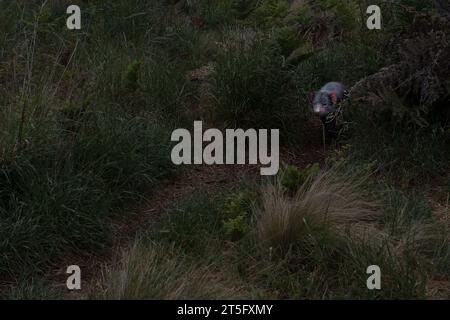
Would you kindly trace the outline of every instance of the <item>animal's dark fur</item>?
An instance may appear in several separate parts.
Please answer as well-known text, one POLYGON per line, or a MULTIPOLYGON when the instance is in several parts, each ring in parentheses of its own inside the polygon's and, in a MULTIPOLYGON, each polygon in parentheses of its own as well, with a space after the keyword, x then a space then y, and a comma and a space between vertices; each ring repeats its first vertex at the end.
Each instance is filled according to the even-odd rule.
POLYGON ((335 111, 340 102, 344 99, 346 95, 346 91, 344 85, 338 82, 329 82, 322 87, 318 92, 313 93, 311 101, 312 103, 313 111, 321 120, 325 128, 326 133, 329 138, 337 138, 338 131, 335 118, 329 118, 335 111))

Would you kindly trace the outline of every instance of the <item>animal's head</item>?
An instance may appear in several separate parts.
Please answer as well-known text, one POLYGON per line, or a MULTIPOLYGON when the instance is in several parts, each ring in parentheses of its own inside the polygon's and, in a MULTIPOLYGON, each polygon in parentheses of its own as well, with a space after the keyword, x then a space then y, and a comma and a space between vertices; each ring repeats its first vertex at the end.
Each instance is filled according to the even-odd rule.
POLYGON ((310 102, 312 105, 314 114, 318 115, 319 116, 325 116, 334 110, 337 102, 337 97, 336 93, 329 93, 321 91, 317 92, 311 92, 309 98, 310 102))

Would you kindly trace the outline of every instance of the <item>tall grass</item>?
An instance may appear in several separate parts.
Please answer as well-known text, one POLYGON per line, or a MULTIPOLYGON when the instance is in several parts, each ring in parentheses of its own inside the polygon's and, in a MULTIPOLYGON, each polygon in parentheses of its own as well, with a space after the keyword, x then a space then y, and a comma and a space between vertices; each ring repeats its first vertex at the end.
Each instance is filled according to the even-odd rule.
POLYGON ((444 261, 448 261, 449 245, 448 228, 439 224, 429 213, 429 208, 408 197, 399 197, 394 193, 377 193, 370 181, 370 170, 340 164, 328 171, 322 172, 306 181, 293 197, 279 184, 269 183, 262 192, 262 201, 260 206, 256 208, 256 235, 255 244, 262 249, 259 266, 246 266, 253 272, 247 277, 266 288, 277 289, 285 295, 337 298, 359 297, 374 298, 404 298, 425 297, 427 282, 434 277, 448 277, 447 272, 442 269, 444 261), (382 271, 383 282, 383 291, 370 291, 365 288, 365 269, 372 264, 379 265, 382 271), (274 272, 287 272, 294 280, 290 285, 278 283, 269 274, 274 272))
POLYGON ((338 172, 344 168, 337 167, 321 173, 305 182, 292 198, 280 183, 269 184, 263 192, 261 208, 257 214, 258 224, 258 232, 260 240, 264 246, 286 253, 297 246, 301 247, 315 241, 315 234, 321 238, 320 232, 338 232, 342 225, 346 223, 354 223, 372 221, 379 215, 379 205, 376 201, 368 199, 370 193, 364 184, 371 173, 357 175, 352 172, 338 172))
POLYGON ((150 242, 141 241, 136 243, 128 250, 124 252, 120 261, 117 265, 104 271, 99 291, 93 294, 93 298, 110 299, 224 299, 240 297, 239 288, 225 285, 219 273, 215 273, 213 267, 196 263, 191 260, 172 246, 166 246, 150 242))
POLYGON ((64 254, 103 247, 109 239, 110 226, 108 222, 114 207, 123 204, 125 200, 136 199, 138 192, 145 191, 170 171, 170 165, 167 156, 168 149, 167 132, 154 127, 143 119, 125 120, 105 118, 100 115, 96 120, 92 120, 89 127, 74 137, 62 132, 54 141, 48 140, 42 145, 35 145, 21 149, 20 153, 9 159, 2 159, 1 172, 1 213, 3 220, 0 231, 2 241, 0 241, 1 252, 0 274, 7 275, 24 274, 28 271, 38 271, 49 262, 64 254))
POLYGON ((249 297, 258 299, 289 298, 344 299, 357 297, 370 299, 425 298, 432 280, 448 278, 447 266, 449 254, 448 230, 439 225, 429 213, 429 208, 412 197, 408 197, 395 190, 379 192, 373 182, 373 167, 354 166, 350 163, 341 163, 330 169, 322 171, 309 177, 293 196, 280 184, 269 183, 263 186, 253 205, 253 218, 247 221, 249 230, 238 238, 230 239, 224 231, 224 218, 236 211, 241 214, 238 203, 242 197, 223 189, 222 199, 235 199, 231 202, 205 196, 201 192, 188 196, 166 215, 157 226, 146 234, 152 241, 141 239, 131 248, 124 251, 122 258, 106 270, 99 286, 94 289, 93 297, 114 298, 178 298, 191 297, 210 298, 225 297, 230 298, 249 297), (367 267, 374 264, 380 266, 382 274, 382 290, 367 290, 367 267), (214 284, 208 284, 209 277, 214 277, 214 284))
POLYGON ((447 128, 439 124, 432 124, 427 127, 422 128, 415 126, 409 126, 402 122, 390 121, 379 121, 374 118, 367 118, 357 111, 347 116, 347 120, 351 121, 350 130, 345 139, 351 146, 349 156, 355 159, 369 159, 378 163, 382 172, 400 185, 408 187, 420 187, 423 182, 428 183, 448 172, 448 162, 450 158, 450 138, 447 128))
MULTIPOLYGON (((379 34, 369 35, 366 30, 355 28, 362 2, 326 0, 308 3, 297 12, 290 12, 288 1, 188 1, 178 10, 164 1, 83 1, 82 31, 68 31, 65 27, 65 9, 71 2, 65 1, 0 1, 0 130, 0 278, 3 297, 16 298, 55 298, 61 293, 39 278, 65 257, 95 254, 112 245, 113 221, 130 200, 137 200, 172 172, 168 137, 171 129, 193 119, 189 106, 196 98, 195 86, 185 79, 188 71, 207 64, 214 67, 211 82, 204 86, 210 104, 200 106, 211 113, 215 126, 224 127, 280 128, 285 140, 297 142, 310 117, 307 95, 329 81, 343 81, 347 86, 376 71, 392 57, 382 57, 378 48, 391 33, 408 24, 413 16, 398 7, 383 20, 396 23, 379 34)), ((425 298, 432 281, 449 281, 450 244, 448 226, 439 224, 419 188, 448 171, 449 130, 438 114, 429 118, 440 120, 423 129, 400 121, 405 118, 385 117, 372 118, 350 108, 345 116, 351 123, 345 138, 350 145, 348 162, 303 179, 298 190, 286 190, 282 183, 268 184, 254 192, 230 194, 229 190, 218 190, 215 195, 196 189, 182 202, 175 201, 156 227, 125 251, 115 263, 106 267, 90 297, 107 299, 302 298, 425 298), (368 291, 365 286, 367 265, 381 266, 383 291, 368 291), (354 164, 371 160, 376 166, 376 173, 354 164), (415 193, 397 191, 398 187, 415 187, 415 193)), ((406 0, 401 3, 428 10, 431 2, 406 0)), ((288 188, 295 189, 301 179, 293 179, 288 188)))
POLYGON ((127 202, 146 193, 171 172, 169 141, 171 125, 180 118, 178 109, 182 103, 184 82, 182 64, 174 64, 172 69, 163 69, 154 60, 156 55, 163 54, 169 61, 176 54, 167 50, 155 40, 165 35, 165 25, 171 20, 165 15, 163 3, 146 4, 137 1, 131 6, 123 1, 112 4, 91 2, 84 5, 82 30, 70 32, 64 26, 65 2, 50 2, 32 3, 19 1, 14 4, 0 3, 1 21, 6 23, 6 17, 17 17, 17 23, 8 24, 0 41, 6 46, 0 53, 1 110, 0 115, 0 218, 0 279, 18 281, 46 271, 63 257, 98 252, 110 243, 112 227, 111 220, 127 202), (130 10, 129 16, 117 16, 123 28, 122 37, 112 37, 115 31, 104 26, 120 8, 130 10), (129 65, 136 60, 143 61, 139 68, 129 71, 129 65), (126 73, 136 73, 128 77, 133 84, 123 82, 126 73), (150 15, 156 19, 144 20, 143 15, 150 15), (106 20, 92 19, 94 14, 106 20), (135 45, 145 49, 138 53, 135 45))
POLYGON ((217 103, 215 114, 216 118, 226 122, 229 126, 266 127, 279 127, 287 118, 288 108, 292 108, 291 103, 295 104, 295 97, 292 101, 292 91, 289 93, 289 75, 282 67, 282 59, 268 44, 258 40, 253 45, 245 42, 235 42, 225 51, 219 59, 215 69, 213 94, 217 103), (280 96, 280 92, 285 93, 280 96))

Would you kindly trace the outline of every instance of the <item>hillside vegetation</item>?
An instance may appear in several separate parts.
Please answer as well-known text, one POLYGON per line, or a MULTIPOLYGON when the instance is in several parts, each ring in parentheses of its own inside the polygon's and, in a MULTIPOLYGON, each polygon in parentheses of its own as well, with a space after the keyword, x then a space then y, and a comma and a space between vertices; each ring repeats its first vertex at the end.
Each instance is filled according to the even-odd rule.
POLYGON ((367 29, 367 0, 154 0, 92 0, 76 1, 82 11, 82 30, 66 29, 66 8, 74 2, 66 0, 0 1, 0 297, 7 298, 187 299, 245 298, 258 299, 375 299, 450 298, 450 22, 443 2, 422 0, 370 1, 382 7, 382 30, 367 29), (192 128, 193 120, 203 120, 206 126, 220 128, 280 128, 283 165, 277 176, 265 179, 251 173, 224 182, 212 181, 213 186, 183 180, 190 167, 175 167, 170 159, 172 129, 192 128), (344 104, 339 139, 323 145, 321 124, 313 117, 307 95, 329 81, 341 81, 351 92, 344 104), (72 296, 65 287, 65 266, 96 259, 80 293, 72 296), (382 290, 368 290, 366 268, 378 264, 382 274, 382 290), (177 183, 190 184, 188 191, 175 198, 170 192, 177 183), (141 228, 130 227, 133 221, 143 222, 141 228), (149 205, 156 214, 143 215, 149 205))

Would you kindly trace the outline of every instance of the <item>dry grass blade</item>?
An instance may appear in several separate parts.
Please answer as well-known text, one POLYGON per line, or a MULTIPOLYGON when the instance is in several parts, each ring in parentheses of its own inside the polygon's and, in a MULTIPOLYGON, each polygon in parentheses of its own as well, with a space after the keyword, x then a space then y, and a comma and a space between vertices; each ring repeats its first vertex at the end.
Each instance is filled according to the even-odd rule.
POLYGON ((120 262, 111 268, 104 270, 101 282, 99 285, 100 289, 96 297, 104 299, 208 299, 222 299, 240 296, 239 290, 233 286, 228 287, 223 285, 226 281, 219 281, 220 275, 215 273, 211 266, 200 266, 188 260, 173 248, 154 243, 147 243, 143 241, 137 241, 130 249, 123 252, 120 262))
POLYGON ((368 175, 359 176, 353 173, 338 173, 339 167, 335 167, 323 172, 304 184, 293 198, 286 195, 282 186, 278 183, 267 185, 263 192, 263 200, 262 205, 257 214, 258 218, 258 231, 260 240, 270 246, 287 249, 291 246, 303 241, 313 232, 320 230, 324 231, 329 230, 339 231, 341 226, 350 223, 362 223, 374 220, 380 213, 380 205, 370 198, 364 187, 364 182, 368 175))

